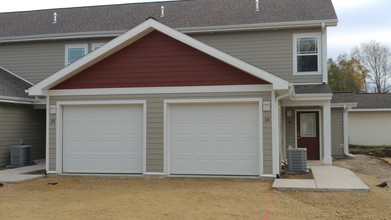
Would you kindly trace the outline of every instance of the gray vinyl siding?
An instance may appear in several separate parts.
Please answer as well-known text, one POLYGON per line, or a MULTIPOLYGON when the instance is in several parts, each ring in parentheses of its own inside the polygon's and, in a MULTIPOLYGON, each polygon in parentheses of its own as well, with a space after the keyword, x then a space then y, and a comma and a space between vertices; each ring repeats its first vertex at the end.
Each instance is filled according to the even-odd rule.
POLYGON ((19 139, 24 139, 26 144, 32 145, 32 156, 33 160, 41 159, 45 159, 45 134, 46 136, 45 127, 45 110, 36 110, 30 105, 0 104, 0 166, 10 165, 10 146, 12 145, 19 144, 19 139))
POLYGON ((48 41, 32 42, 6 43, 0 44, 0 65, 10 71, 35 84, 37 83, 65 67, 65 45, 70 44, 89 44, 89 51, 91 51, 91 44, 96 43, 107 42, 111 39, 94 39, 71 41, 48 41))
POLYGON ((307 75, 299 76, 293 75, 293 34, 300 33, 310 33, 321 32, 321 30, 317 28, 313 28, 311 29, 297 29, 287 30, 265 31, 230 32, 222 33, 192 34, 191 36, 196 39, 220 50, 242 60, 293 83, 322 83, 322 75, 307 75))
POLYGON ((343 124, 343 109, 341 108, 332 108, 331 111, 331 135, 332 153, 332 157, 335 158, 343 158, 344 156, 344 152, 343 148, 339 147, 344 143, 343 124))
MULTIPOLYGON (((196 99, 219 98, 257 98, 261 97, 264 101, 271 101, 271 92, 244 92, 242 93, 212 93, 190 94, 157 94, 141 95, 91 96, 74 96, 50 97, 50 105, 55 105, 59 101, 74 101, 109 100, 147 100, 147 162, 146 166, 147 172, 163 172, 164 154, 163 144, 164 140, 164 136, 163 132, 164 128, 164 100, 171 99, 196 99)), ((272 140, 271 123, 263 123, 263 149, 264 159, 263 161, 265 174, 272 174, 272 140)), ((49 133, 49 171, 56 171, 56 125, 51 123, 49 133)), ((271 111, 264 111, 262 116, 266 117, 271 116, 271 111)), ((55 119, 56 115, 50 115, 50 119, 55 119)))
MULTIPOLYGON (((251 64, 291 82, 298 83, 322 83, 322 75, 293 76, 293 34, 298 33, 307 33, 320 32, 320 29, 313 28, 311 29, 299 29, 268 31, 250 31, 217 33, 199 34, 188 34, 192 37, 211 46, 251 64)), ((102 38, 101 39, 67 40, 30 42, 8 43, 0 44, 0 65, 9 70, 19 75, 34 84, 46 78, 61 69, 65 67, 65 45, 70 44, 88 44, 90 52, 92 43, 109 42, 113 38, 102 38)))

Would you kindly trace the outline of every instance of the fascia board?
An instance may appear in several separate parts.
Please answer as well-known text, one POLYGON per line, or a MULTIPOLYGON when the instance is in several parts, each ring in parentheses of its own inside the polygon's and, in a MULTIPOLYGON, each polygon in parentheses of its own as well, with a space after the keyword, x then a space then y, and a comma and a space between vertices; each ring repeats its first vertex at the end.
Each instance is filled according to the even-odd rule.
POLYGON ((349 109, 349 112, 391 112, 391 108, 379 108, 377 109, 349 109))
MULTIPOLYGON (((270 30, 277 29, 298 28, 321 27, 324 22, 326 26, 331 27, 337 26, 339 20, 335 19, 329 19, 327 20, 296 21, 286 22, 276 22, 264 23, 250 24, 228 25, 214 26, 192 27, 183 27, 175 28, 176 30, 186 34, 197 33, 224 32, 242 31, 257 30, 270 30)), ((29 35, 25 36, 9 37, 0 38, 0 43, 24 42, 33 41, 57 40, 76 39, 96 38, 111 37, 117 37, 122 34, 126 33, 126 30, 118 30, 114 31, 107 31, 85 32, 66 33, 58 34, 29 35)))
POLYGON ((294 100, 331 100, 332 98, 332 93, 325 93, 323 94, 294 94, 292 98, 294 100))
POLYGON ((216 32, 222 32, 239 31, 262 30, 278 29, 297 28, 321 27, 323 22, 327 27, 332 27, 337 26, 339 20, 335 19, 329 19, 325 20, 321 20, 299 21, 277 22, 250 24, 229 25, 215 26, 196 27, 178 28, 176 30, 186 33, 195 33, 216 32))
POLYGON ((357 107, 357 104, 359 103, 331 103, 331 107, 334 108, 345 108, 343 107, 352 108, 357 107))
POLYGON ((274 89, 284 89, 288 88, 288 82, 276 76, 249 64, 198 41, 152 19, 150 19, 139 25, 122 35, 109 42, 100 48, 93 52, 45 79, 28 90, 30 95, 45 95, 44 90, 47 90, 59 83, 71 77, 81 71, 111 55, 128 45, 138 40, 154 30, 159 31, 181 42, 186 44, 228 64, 240 69, 250 74, 273 84, 274 89))

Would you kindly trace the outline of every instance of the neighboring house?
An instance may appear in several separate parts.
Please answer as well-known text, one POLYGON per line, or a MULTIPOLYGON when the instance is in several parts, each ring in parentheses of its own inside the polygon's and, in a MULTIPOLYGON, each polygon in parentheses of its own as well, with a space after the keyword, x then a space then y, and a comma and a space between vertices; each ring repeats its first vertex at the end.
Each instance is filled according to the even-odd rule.
POLYGON ((372 94, 362 93, 358 94, 352 93, 334 93, 332 102, 356 103, 357 106, 349 110, 348 115, 349 143, 354 145, 375 146, 391 146, 391 137, 390 133, 391 125, 391 94, 372 94))
POLYGON ((0 30, 0 64, 36 84, 28 90, 30 95, 47 99, 47 171, 52 174, 73 173, 123 173, 173 175, 236 175, 274 177, 280 173, 281 160, 285 160, 286 147, 307 147, 309 160, 321 160, 326 164, 332 164, 332 157, 343 157, 345 145, 342 130, 331 130, 332 126, 339 126, 343 114, 344 104, 330 106, 332 95, 327 84, 327 27, 337 26, 337 19, 331 0, 260 0, 194 0, 45 10, 0 14, 0 20, 6 28, 0 30))
POLYGON ((19 144, 23 140, 27 145, 32 145, 32 159, 45 159, 45 110, 40 110, 34 109, 34 105, 37 104, 37 100, 29 98, 28 94, 25 91, 33 85, 31 83, 19 77, 0 66, 0 166, 10 165, 10 146, 19 144))

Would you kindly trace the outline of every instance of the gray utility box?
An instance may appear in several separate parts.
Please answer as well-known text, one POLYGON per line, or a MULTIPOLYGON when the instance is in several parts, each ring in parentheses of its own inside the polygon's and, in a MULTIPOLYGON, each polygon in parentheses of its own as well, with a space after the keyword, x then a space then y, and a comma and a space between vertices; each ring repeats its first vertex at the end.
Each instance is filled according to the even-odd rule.
POLYGON ((32 147, 31 145, 14 145, 10 147, 10 156, 11 156, 10 160, 11 166, 24 166, 31 165, 32 163, 31 151, 32 147))
POLYGON ((306 173, 308 172, 307 165, 307 149, 305 148, 291 148, 289 149, 288 150, 288 171, 292 173, 306 173))

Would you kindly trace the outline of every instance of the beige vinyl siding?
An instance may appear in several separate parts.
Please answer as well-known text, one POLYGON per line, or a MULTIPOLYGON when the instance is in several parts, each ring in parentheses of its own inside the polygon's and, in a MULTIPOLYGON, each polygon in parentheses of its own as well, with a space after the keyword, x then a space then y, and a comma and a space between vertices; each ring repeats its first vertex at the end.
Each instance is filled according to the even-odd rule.
MULTIPOLYGON (((322 75, 293 76, 293 34, 298 33, 306 33, 319 32, 322 30, 315 28, 311 29, 299 29, 267 31, 250 31, 198 34, 188 34, 192 37, 231 55, 291 82, 298 83, 318 83, 322 82, 322 75)), ((46 78, 64 67, 65 59, 65 45, 70 44, 88 44, 90 52, 93 43, 109 42, 113 38, 102 38, 101 39, 67 40, 30 42, 8 43, 0 44, 0 65, 9 70, 19 75, 34 84, 46 78)))
POLYGON ((301 29, 266 31, 229 32, 223 33, 193 34, 190 35, 198 40, 240 59, 251 64, 291 82, 298 83, 322 83, 322 75, 317 75, 293 76, 293 34, 300 33, 308 33, 321 32, 321 28, 313 28, 311 29, 301 29))
MULTIPOLYGON (((264 101, 271 101, 271 92, 244 92, 242 93, 212 93, 190 94, 161 94, 139 95, 127 95, 105 96, 76 96, 50 97, 50 105, 56 105, 57 101, 79 101, 83 100, 87 101, 94 100, 147 100, 147 159, 147 172, 163 172, 164 154, 163 144, 164 140, 164 133, 163 135, 164 126, 163 122, 164 118, 164 100, 171 99, 197 99, 220 98, 257 98, 261 97, 264 101)), ((272 144, 271 123, 264 123, 263 127, 264 131, 263 145, 264 151, 264 174, 272 174, 272 144)), ((55 124, 50 124, 49 145, 49 171, 56 171, 56 128, 55 124)), ((271 111, 263 111, 263 117, 271 116, 271 111)), ((50 115, 50 119, 55 119, 56 115, 50 115)))
POLYGON ((341 144, 343 145, 344 141, 343 126, 343 109, 341 108, 332 108, 331 113, 331 134, 332 154, 333 158, 343 158, 344 156, 344 150, 342 146, 341 148, 341 144))
POLYGON ((391 134, 390 130, 391 126, 391 112, 389 111, 380 112, 372 111, 365 112, 349 112, 349 138, 350 144, 358 145, 371 146, 391 146, 391 134))
POLYGON ((30 42, 8 43, 0 44, 0 65, 10 71, 35 84, 46 78, 61 69, 65 67, 65 45, 70 44, 89 44, 89 51, 91 51, 92 43, 107 42, 111 39, 94 39, 71 41, 48 41, 30 42))
POLYGON ((10 146, 18 144, 20 139, 24 139, 26 144, 32 145, 32 156, 33 160, 40 159, 45 159, 45 134, 46 136, 45 127, 45 110, 36 110, 30 105, 0 104, 0 166, 10 165, 10 146))

